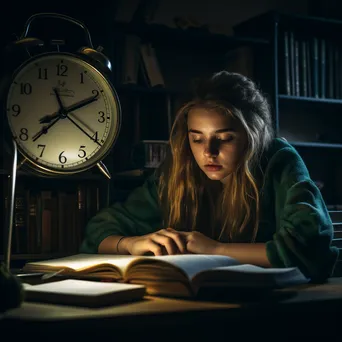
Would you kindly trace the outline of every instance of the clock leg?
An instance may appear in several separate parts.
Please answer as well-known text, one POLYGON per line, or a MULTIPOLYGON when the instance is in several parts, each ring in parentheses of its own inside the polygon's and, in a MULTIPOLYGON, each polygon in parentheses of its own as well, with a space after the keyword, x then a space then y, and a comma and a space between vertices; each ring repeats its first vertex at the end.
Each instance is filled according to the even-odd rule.
POLYGON ((109 179, 111 179, 111 176, 109 171, 105 165, 105 164, 101 161, 97 163, 97 165, 101 172, 109 179))
POLYGON ((10 184, 10 190, 9 194, 10 198, 9 203, 9 211, 7 214, 7 232, 6 238, 7 240, 5 246, 5 266, 9 271, 10 267, 11 257, 12 234, 13 225, 14 205, 16 185, 17 165, 17 145, 14 139, 12 141, 14 146, 12 172, 10 176, 11 181, 10 184))
POLYGON ((24 158, 23 159, 17 166, 17 170, 19 170, 24 164, 27 160, 28 159, 24 158))

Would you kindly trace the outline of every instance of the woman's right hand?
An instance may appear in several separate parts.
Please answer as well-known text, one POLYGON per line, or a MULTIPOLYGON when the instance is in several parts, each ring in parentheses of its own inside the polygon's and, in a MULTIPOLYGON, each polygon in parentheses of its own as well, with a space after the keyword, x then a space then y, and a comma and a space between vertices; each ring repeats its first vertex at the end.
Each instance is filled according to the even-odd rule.
POLYGON ((156 232, 141 236, 127 237, 122 240, 121 244, 122 244, 121 248, 127 250, 128 253, 134 255, 139 255, 152 254, 156 256, 163 255, 183 254, 186 253, 186 243, 183 236, 176 231, 170 231, 166 229, 162 229, 156 232))

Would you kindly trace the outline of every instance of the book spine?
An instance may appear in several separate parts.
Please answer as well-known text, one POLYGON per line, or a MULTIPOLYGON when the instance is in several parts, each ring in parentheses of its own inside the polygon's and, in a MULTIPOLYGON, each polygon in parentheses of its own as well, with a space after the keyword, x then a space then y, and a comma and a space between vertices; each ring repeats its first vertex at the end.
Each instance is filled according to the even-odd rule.
POLYGON ((308 95, 308 87, 307 76, 308 72, 307 67, 306 42, 307 41, 303 40, 301 42, 301 81, 302 79, 301 86, 301 95, 305 97, 309 96, 308 95))
POLYGON ((321 71, 320 76, 321 74, 320 80, 321 90, 320 94, 321 98, 325 98, 326 96, 326 44, 325 39, 321 39, 320 50, 321 54, 320 52, 321 57, 320 60, 321 71))
POLYGON ((295 96, 300 96, 300 80, 299 63, 299 42, 296 38, 295 43, 295 96))
POLYGON ((313 97, 318 98, 319 96, 319 69, 318 50, 318 40, 316 37, 312 38, 312 79, 313 85, 312 83, 313 89, 313 97))
POLYGON ((285 77, 286 91, 286 95, 291 95, 291 88, 290 69, 289 49, 289 34, 286 30, 284 33, 284 55, 285 73, 285 77))

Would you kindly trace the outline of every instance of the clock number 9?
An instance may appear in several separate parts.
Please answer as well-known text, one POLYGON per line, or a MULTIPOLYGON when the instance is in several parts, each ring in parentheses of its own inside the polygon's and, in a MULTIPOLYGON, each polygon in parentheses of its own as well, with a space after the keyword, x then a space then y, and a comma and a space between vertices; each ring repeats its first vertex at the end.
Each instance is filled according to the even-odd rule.
POLYGON ((13 110, 12 116, 16 117, 20 114, 21 110, 20 106, 16 104, 15 103, 12 107, 12 112, 13 110))

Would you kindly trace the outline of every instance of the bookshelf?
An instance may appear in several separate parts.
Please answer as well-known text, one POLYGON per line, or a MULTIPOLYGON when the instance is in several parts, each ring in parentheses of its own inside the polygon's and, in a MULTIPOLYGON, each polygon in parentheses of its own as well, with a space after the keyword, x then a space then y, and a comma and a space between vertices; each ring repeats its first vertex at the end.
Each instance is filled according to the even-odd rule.
MULTIPOLYGON (((17 175, 14 208, 11 255, 11 265, 15 268, 28 260, 64 256, 77 253, 83 237, 85 223, 103 207, 109 204, 110 183, 103 175, 92 172, 69 176, 51 178, 36 175, 24 170, 18 170, 17 175)), ((2 200, 3 218, 3 223, 1 227, 0 250, 0 260, 4 260, 4 244, 7 240, 3 228, 7 227, 8 219, 9 178, 7 170, 1 170, 0 174, 3 192, 2 200)))
MULTIPOLYGON (((320 190, 327 205, 334 227, 334 235, 333 244, 341 248, 341 224, 340 220, 342 213, 342 114, 342 46, 341 42, 342 22, 334 19, 281 13, 274 11, 269 11, 239 24, 234 27, 234 33, 240 37, 247 36, 262 39, 268 39, 270 43, 263 52, 264 63, 259 65, 258 80, 263 88, 270 96, 273 108, 274 124, 277 134, 284 137, 296 148, 303 158, 313 179, 321 184, 320 190)), ((342 274, 342 257, 336 269, 336 274, 342 274)))
POLYGON ((309 147, 322 147, 342 149, 342 137, 337 128, 342 126, 342 118, 340 114, 342 106, 342 89, 341 85, 342 67, 341 61, 342 55, 342 46, 339 38, 342 32, 342 21, 332 20, 324 18, 287 14, 271 11, 248 20, 235 26, 234 33, 240 37, 247 35, 270 40, 271 45, 267 51, 268 67, 262 70, 272 77, 267 80, 259 79, 272 98, 274 113, 274 123, 278 134, 286 138, 295 145, 309 147), (334 143, 326 137, 318 137, 323 135, 333 137, 334 143))

